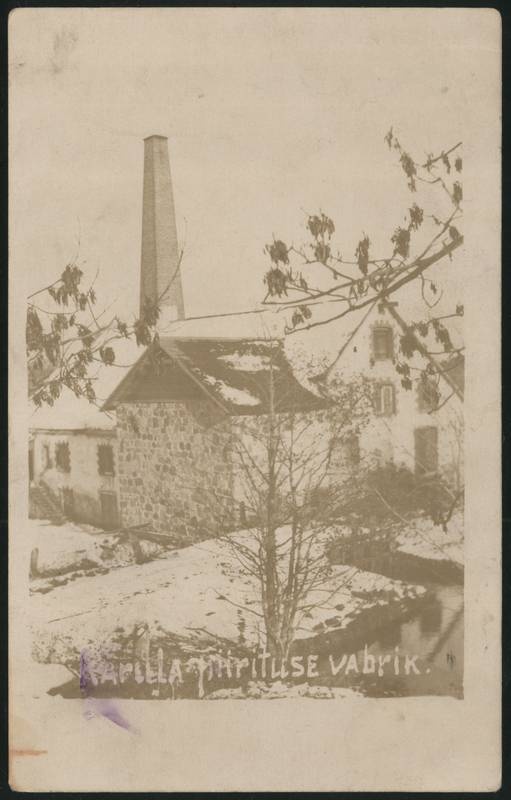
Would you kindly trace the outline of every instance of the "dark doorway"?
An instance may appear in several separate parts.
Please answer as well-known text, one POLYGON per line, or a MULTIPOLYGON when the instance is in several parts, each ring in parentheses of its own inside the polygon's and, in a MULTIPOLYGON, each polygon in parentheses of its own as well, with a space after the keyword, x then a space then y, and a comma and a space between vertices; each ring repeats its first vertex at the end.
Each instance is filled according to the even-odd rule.
POLYGON ((416 474, 420 476, 435 473, 438 468, 438 432, 436 427, 430 426, 415 429, 415 468, 416 474))
POLYGON ((115 529, 118 525, 118 519, 117 498, 115 493, 111 492, 100 492, 102 524, 103 528, 108 530, 115 529))

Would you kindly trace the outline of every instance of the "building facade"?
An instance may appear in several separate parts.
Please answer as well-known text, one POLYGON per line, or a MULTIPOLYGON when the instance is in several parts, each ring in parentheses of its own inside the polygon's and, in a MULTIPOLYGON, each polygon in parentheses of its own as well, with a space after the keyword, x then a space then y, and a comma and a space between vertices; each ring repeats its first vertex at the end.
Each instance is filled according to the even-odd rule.
MULTIPOLYGON (((189 541, 244 522, 237 506, 236 471, 231 446, 237 421, 269 413, 269 387, 275 380, 277 412, 312 413, 326 404, 308 381, 297 377, 301 373, 281 338, 213 336, 211 320, 204 320, 207 332, 197 333, 197 324, 185 319, 178 243, 166 137, 152 136, 144 140, 144 167, 140 301, 141 314, 147 305, 160 307, 157 343, 144 350, 128 339, 114 344, 120 368, 102 365, 97 372, 98 396, 107 400, 100 409, 64 390, 54 407, 35 410, 31 430, 31 488, 51 494, 65 516, 106 528, 146 525, 189 541)), ((463 483, 463 358, 457 354, 432 360, 420 338, 416 336, 413 359, 403 359, 402 338, 410 330, 397 303, 384 302, 346 316, 341 324, 331 323, 328 336, 339 353, 333 375, 346 384, 363 376, 370 388, 372 411, 369 420, 351 437, 349 458, 406 467, 418 476, 441 475, 455 486, 463 483), (432 368, 428 382, 419 377, 426 367, 432 368), (408 374, 399 371, 406 361, 408 374)), ((304 333, 304 345, 314 352, 314 339, 304 333)), ((339 467, 342 471, 346 453, 339 453, 339 467)))
MULTIPOLYGON (((361 429, 358 444, 360 457, 372 458, 375 463, 389 463, 407 468, 419 477, 439 473, 452 487, 461 487, 463 480, 463 426, 464 360, 457 350, 433 359, 417 349, 409 359, 404 357, 401 348, 401 339, 410 328, 393 305, 391 309, 384 304, 378 308, 374 308, 357 331, 357 316, 350 320, 350 329, 344 332, 338 341, 346 348, 339 362, 336 374, 342 380, 348 382, 362 375, 370 384, 372 396, 372 415, 369 423, 361 429), (424 379, 425 371, 429 372, 429 378, 424 379)), ((438 345, 429 344, 432 350, 438 350, 438 345)), ((417 346, 423 345, 417 337, 417 346)))
POLYGON ((37 505, 42 493, 48 495, 46 499, 57 504, 65 517, 107 529, 113 529, 119 527, 118 500, 118 464, 116 430, 103 430, 90 428, 81 430, 60 429, 33 429, 33 459, 32 492, 36 489, 33 507, 37 505))
POLYGON ((242 496, 237 478, 238 465, 236 452, 247 428, 243 421, 263 419, 272 407, 279 415, 291 412, 310 413, 325 406, 325 402, 310 392, 297 381, 280 342, 251 339, 180 338, 176 336, 160 339, 112 394, 105 405, 105 409, 116 412, 119 473, 119 493, 121 517, 124 525, 148 525, 155 530, 172 534, 188 542, 209 536, 219 531, 243 527, 242 496))

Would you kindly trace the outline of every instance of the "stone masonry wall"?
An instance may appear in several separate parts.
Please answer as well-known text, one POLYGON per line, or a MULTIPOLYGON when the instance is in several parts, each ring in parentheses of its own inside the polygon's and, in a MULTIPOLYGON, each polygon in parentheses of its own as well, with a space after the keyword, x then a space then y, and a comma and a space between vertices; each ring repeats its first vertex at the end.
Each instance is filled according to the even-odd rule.
POLYGON ((233 473, 231 455, 231 422, 206 401, 194 400, 181 403, 120 404, 117 410, 120 510, 122 524, 128 526, 149 523, 154 530, 171 534, 184 544, 209 536, 232 523, 234 514, 233 489, 233 473))

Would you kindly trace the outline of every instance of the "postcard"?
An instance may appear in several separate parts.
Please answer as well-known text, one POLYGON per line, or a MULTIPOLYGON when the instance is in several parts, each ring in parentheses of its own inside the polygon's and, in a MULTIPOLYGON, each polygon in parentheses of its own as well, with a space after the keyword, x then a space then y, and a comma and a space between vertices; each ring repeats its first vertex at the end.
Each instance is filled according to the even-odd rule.
POLYGON ((20 791, 494 791, 500 786, 500 492, 500 180, 501 28, 494 9, 246 8, 22 8, 10 13, 9 27, 10 607, 10 786, 20 791))

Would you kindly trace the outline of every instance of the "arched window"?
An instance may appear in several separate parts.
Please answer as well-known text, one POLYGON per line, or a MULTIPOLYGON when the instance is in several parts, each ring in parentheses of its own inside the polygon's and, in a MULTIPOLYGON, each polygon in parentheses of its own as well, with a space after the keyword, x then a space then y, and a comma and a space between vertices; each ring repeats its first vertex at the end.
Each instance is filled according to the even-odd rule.
POLYGON ((374 403, 375 413, 380 416, 390 416, 394 414, 396 410, 395 395, 395 386, 391 383, 381 383, 376 385, 374 403))

